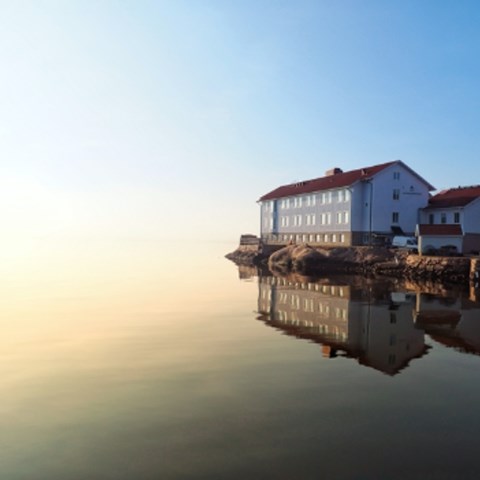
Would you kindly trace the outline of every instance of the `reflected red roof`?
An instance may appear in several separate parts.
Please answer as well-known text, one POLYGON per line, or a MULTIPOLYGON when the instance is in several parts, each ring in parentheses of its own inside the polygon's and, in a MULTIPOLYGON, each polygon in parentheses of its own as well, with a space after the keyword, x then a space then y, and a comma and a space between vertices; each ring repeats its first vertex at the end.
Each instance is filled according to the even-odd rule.
POLYGON ((419 235, 428 235, 451 236, 462 236, 462 231, 460 224, 436 224, 432 225, 428 224, 422 224, 418 225, 419 235))
POLYGON ((367 180, 388 167, 394 164, 399 164, 408 170, 426 184, 431 191, 435 188, 432 186, 402 162, 398 160, 386 163, 335 174, 314 179, 302 181, 291 184, 281 186, 262 196, 258 201, 262 201, 321 191, 336 188, 348 187, 361 180, 367 180))
POLYGON ((429 201, 429 207, 435 208, 458 207, 465 206, 480 197, 480 185, 475 185, 477 186, 461 187, 445 190, 433 196, 429 201))

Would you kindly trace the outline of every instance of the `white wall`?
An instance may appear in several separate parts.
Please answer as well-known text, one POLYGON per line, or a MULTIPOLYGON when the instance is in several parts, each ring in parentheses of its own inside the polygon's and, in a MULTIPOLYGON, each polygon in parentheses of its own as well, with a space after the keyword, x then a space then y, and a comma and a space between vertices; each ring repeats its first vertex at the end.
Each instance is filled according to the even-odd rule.
POLYGON ((391 225, 398 225, 406 233, 413 233, 418 222, 418 212, 420 208, 424 208, 428 203, 429 194, 428 187, 418 178, 400 164, 394 164, 376 175, 373 180, 373 198, 372 209, 373 225, 372 230, 376 231, 391 232, 391 225), (399 212, 399 223, 392 223, 392 216, 393 212, 399 212), (394 189, 400 189, 400 195, 398 200, 393 199, 393 193, 394 189), (396 180, 393 175, 395 171, 400 172, 400 179, 396 180))
POLYGON ((464 219, 463 223, 464 233, 480 233, 480 199, 478 199, 464 207, 464 219))
POLYGON ((423 254, 428 246, 431 246, 437 249, 447 245, 456 245, 458 252, 462 252, 463 242, 463 238, 459 236, 439 236, 435 235, 431 236, 427 235, 423 235, 419 237, 419 249, 423 254))

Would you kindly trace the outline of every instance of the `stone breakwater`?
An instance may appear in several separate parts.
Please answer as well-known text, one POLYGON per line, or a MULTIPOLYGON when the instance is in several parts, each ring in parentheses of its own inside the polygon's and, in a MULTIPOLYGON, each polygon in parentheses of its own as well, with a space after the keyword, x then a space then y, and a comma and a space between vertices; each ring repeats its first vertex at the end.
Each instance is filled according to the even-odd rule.
POLYGON ((240 264, 264 264, 268 262, 268 267, 272 272, 284 275, 293 274, 316 276, 331 273, 338 273, 372 275, 379 275, 422 281, 465 283, 471 279, 472 259, 465 257, 443 257, 423 256, 412 254, 402 251, 377 247, 349 247, 325 249, 312 247, 306 244, 285 246, 269 255, 250 249, 240 247, 226 257, 240 264))

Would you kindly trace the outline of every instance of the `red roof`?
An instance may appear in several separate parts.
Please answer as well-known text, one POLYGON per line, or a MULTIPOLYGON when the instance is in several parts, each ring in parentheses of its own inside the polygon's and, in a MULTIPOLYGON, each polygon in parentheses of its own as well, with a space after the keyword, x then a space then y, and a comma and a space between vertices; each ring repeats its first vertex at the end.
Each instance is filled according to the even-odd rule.
POLYGON ((433 224, 435 225, 427 224, 419 224, 418 227, 419 235, 425 235, 448 236, 462 236, 462 230, 460 224, 433 224))
POLYGON ((336 188, 348 187, 360 180, 368 180, 381 171, 394 164, 400 164, 423 181, 432 191, 434 188, 401 161, 397 160, 391 162, 344 172, 309 180, 297 182, 293 184, 285 185, 279 187, 261 197, 258 201, 263 201, 302 194, 309 193, 336 188))
POLYGON ((435 208, 458 207, 464 206, 470 203, 480 197, 480 185, 477 186, 461 187, 444 190, 430 198, 428 208, 435 208))

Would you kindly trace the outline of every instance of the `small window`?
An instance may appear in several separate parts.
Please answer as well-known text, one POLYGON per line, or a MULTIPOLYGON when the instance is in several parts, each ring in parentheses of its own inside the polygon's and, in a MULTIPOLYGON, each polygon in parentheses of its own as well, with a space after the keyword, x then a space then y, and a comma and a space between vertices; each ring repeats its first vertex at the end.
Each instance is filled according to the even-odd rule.
POLYGON ((340 234, 340 241, 341 243, 345 243, 345 236, 344 234, 340 234))
POLYGON ((393 179, 396 180, 400 180, 400 173, 399 171, 395 171, 394 173, 393 171, 393 179))
POLYGON ((336 243, 337 239, 337 235, 336 234, 332 234, 332 242, 335 243, 336 243))
POLYGON ((392 223, 399 223, 399 212, 393 212, 392 215, 392 223))
POLYGON ((429 215, 429 224, 432 225, 434 224, 434 214, 432 213, 430 214, 429 215))
POLYGON ((441 213, 441 224, 446 224, 447 222, 447 217, 446 213, 441 213))
POLYGON ((454 212, 454 223, 460 223, 460 212, 454 212))
POLYGON ((400 196, 400 190, 398 189, 394 189, 393 192, 393 199, 395 200, 399 200, 400 196))

